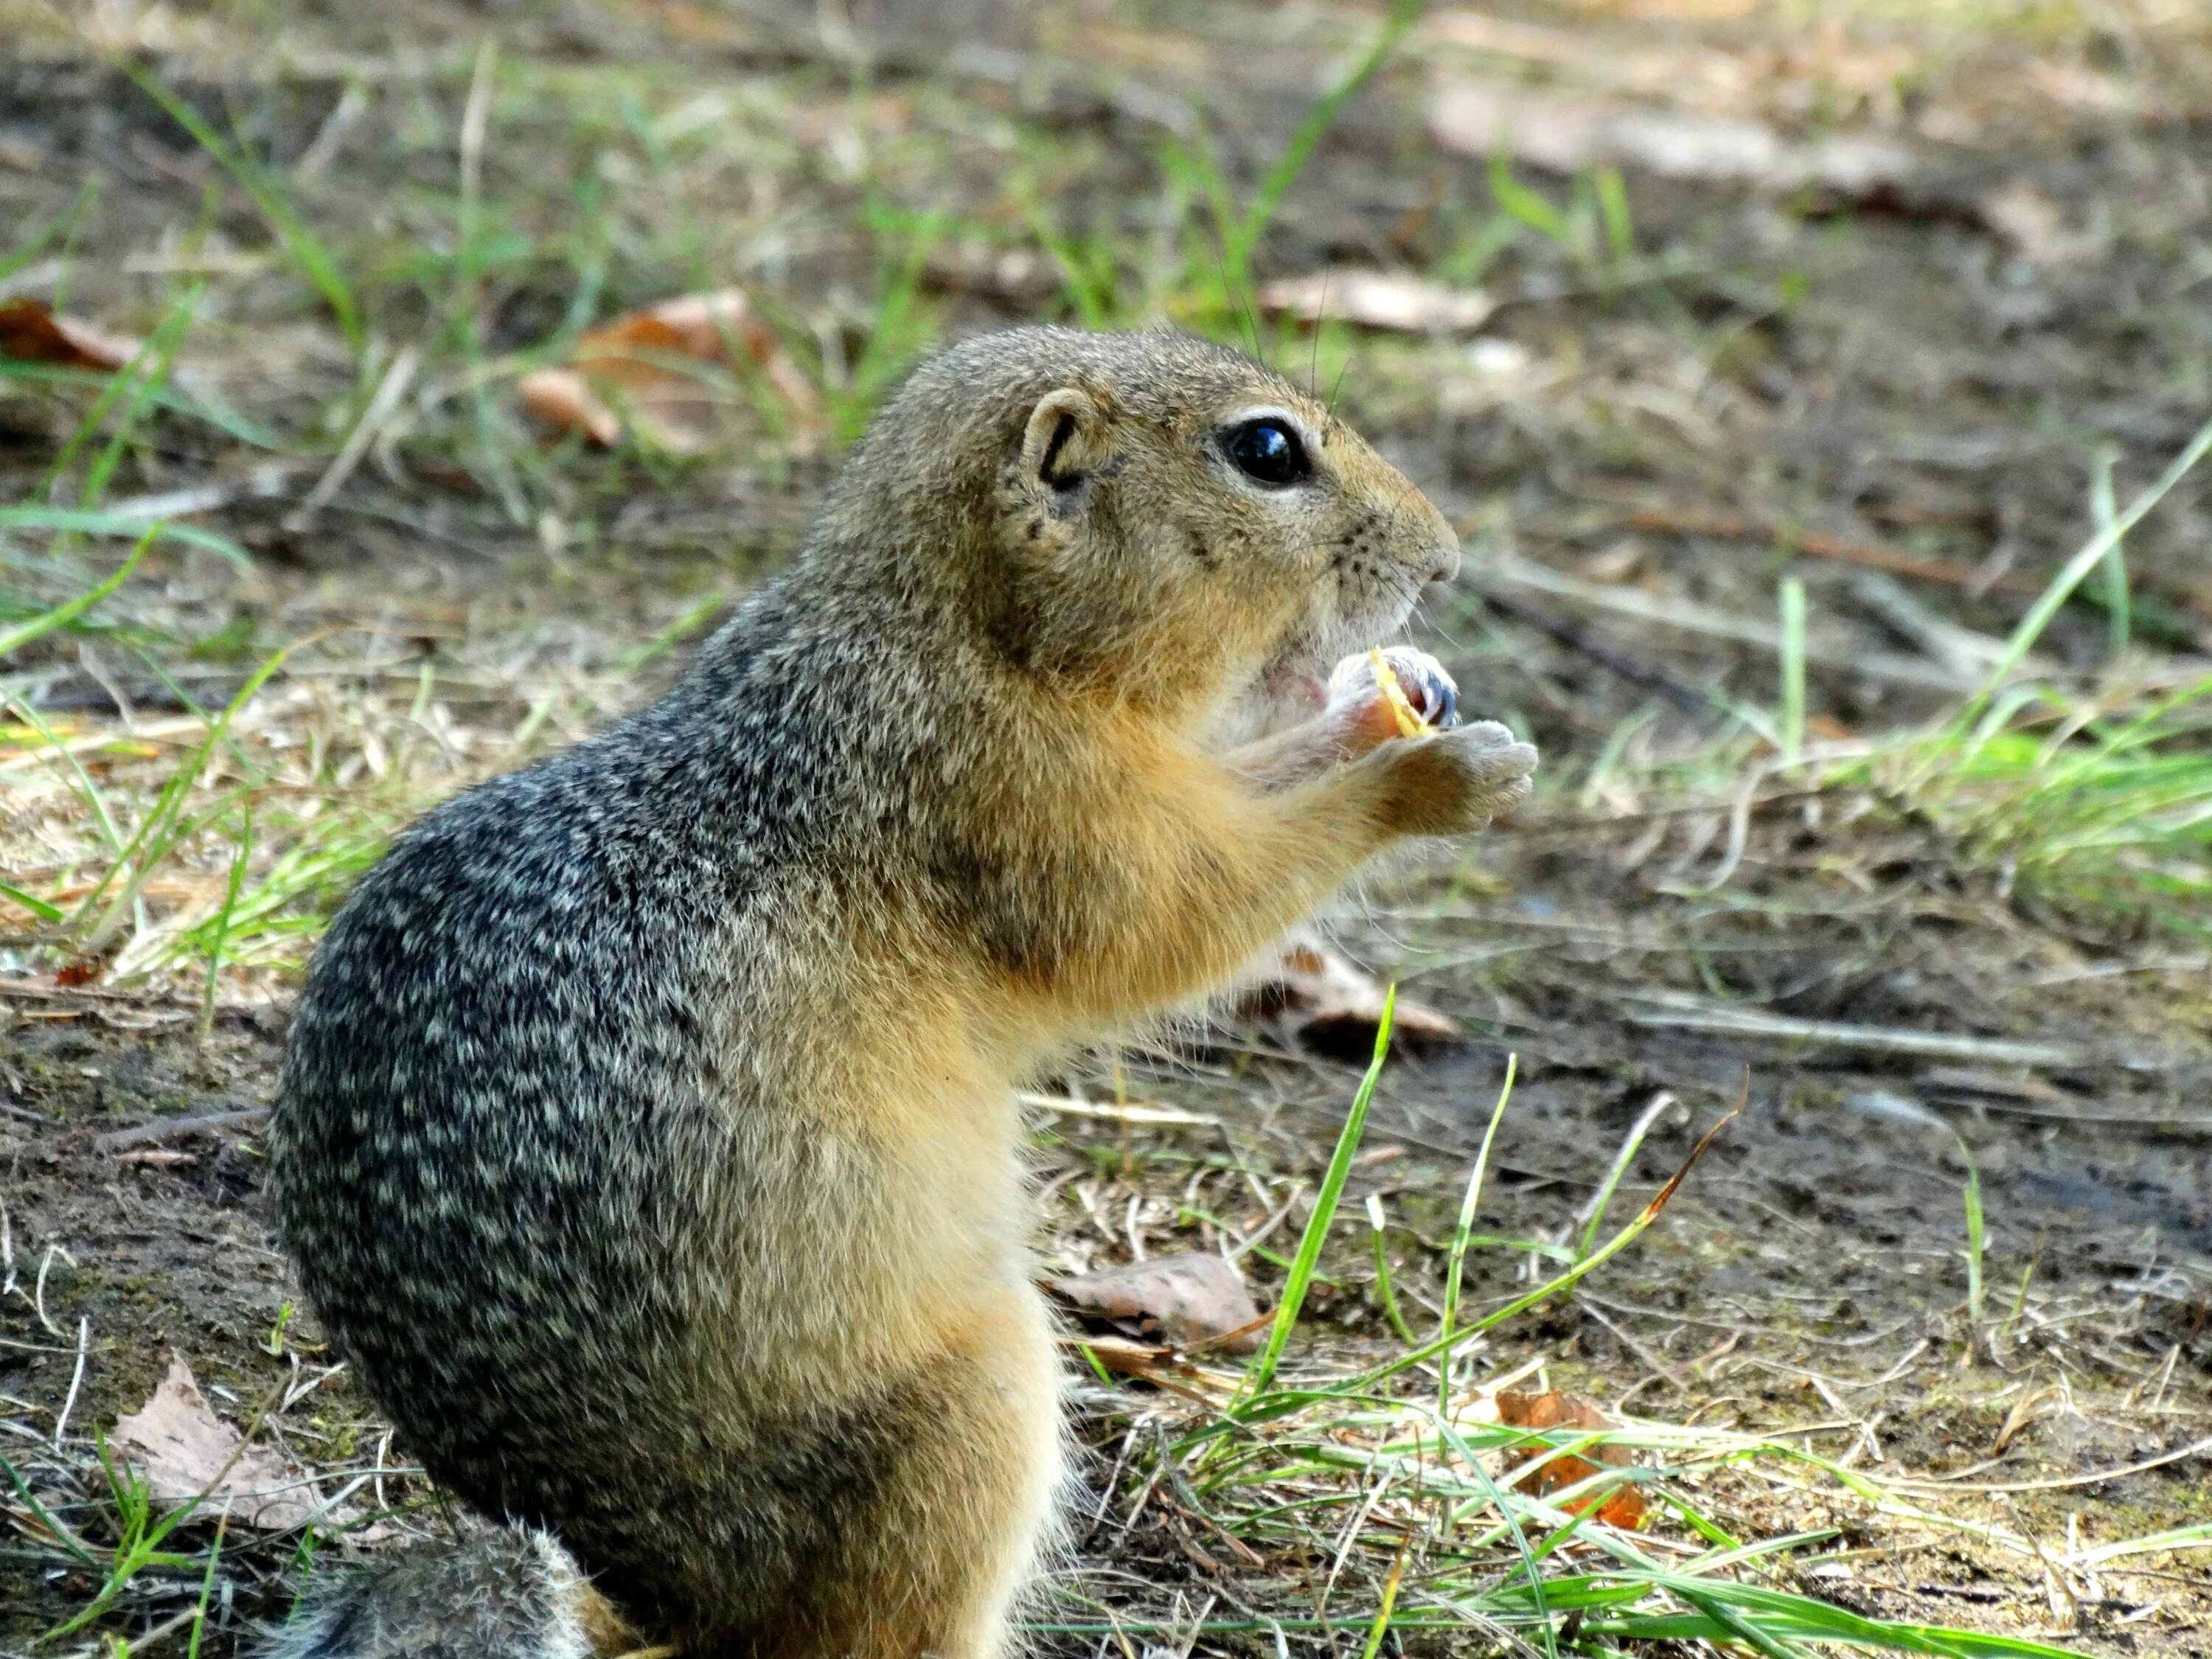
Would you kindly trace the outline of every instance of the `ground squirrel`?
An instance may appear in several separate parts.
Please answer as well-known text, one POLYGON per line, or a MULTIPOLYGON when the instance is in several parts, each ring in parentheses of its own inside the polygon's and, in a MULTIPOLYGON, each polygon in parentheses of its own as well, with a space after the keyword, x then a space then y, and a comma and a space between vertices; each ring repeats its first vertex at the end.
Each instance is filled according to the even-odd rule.
MULTIPOLYGON (((1322 676, 1399 629, 1423 586, 1455 572, 1455 539, 1433 506, 1326 409, 1239 353, 1181 335, 1030 328, 976 338, 923 364, 872 425, 796 562, 744 600, 667 696, 595 738, 445 804, 401 837, 333 921, 301 1000, 270 1143, 276 1211, 313 1305, 435 1480, 505 1525, 440 1559, 405 1557, 313 1592, 278 1646, 287 1655, 553 1658, 635 1640, 678 1644, 692 1659, 986 1659, 1007 1647, 1010 1605, 1048 1534, 1065 1467, 1052 1323, 1032 1282, 1016 1085, 1077 1044, 1206 994, 1395 841, 1474 830, 1525 793, 1535 752, 1491 723, 1401 738, 1371 671, 1322 676), (1255 708, 1298 722, 1248 743, 1255 708)), ((1395 665, 1433 696, 1439 672, 1410 652, 1395 665)))

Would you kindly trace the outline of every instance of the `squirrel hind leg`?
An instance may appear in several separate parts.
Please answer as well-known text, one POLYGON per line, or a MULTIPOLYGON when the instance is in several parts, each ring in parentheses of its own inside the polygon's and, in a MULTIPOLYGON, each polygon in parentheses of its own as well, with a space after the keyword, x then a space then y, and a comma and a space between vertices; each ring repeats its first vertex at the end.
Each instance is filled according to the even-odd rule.
POLYGON ((298 1614, 258 1655, 257 1659, 600 1659, 638 1646, 637 1638, 595 1590, 564 1547, 543 1531, 515 1523, 482 1533, 457 1546, 422 1545, 311 1587, 298 1614))

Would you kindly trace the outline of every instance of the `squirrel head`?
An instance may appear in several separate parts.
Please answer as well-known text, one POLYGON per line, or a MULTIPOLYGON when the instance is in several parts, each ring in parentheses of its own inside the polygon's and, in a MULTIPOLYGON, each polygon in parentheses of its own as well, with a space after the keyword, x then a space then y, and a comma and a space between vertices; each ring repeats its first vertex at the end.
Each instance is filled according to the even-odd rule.
POLYGON ((1456 540, 1443 518, 1409 482, 1319 403, 1239 352, 1178 332, 1097 334, 1040 326, 974 338, 926 362, 878 416, 843 479, 830 515, 837 542, 857 550, 865 535, 898 562, 897 590, 951 603, 988 652, 1038 678, 1206 722, 1239 700, 1282 704, 1310 697, 1339 656, 1382 641, 1400 628, 1426 584, 1449 579, 1459 565, 1456 540))

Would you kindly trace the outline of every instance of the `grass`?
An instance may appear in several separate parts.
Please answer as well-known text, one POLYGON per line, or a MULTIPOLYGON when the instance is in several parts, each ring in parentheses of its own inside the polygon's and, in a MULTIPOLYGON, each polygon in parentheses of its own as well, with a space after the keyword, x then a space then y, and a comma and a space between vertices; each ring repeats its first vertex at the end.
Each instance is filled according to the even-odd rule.
MULTIPOLYGON (((1773 718, 1745 708, 1746 724, 1823 787, 1866 784, 1942 824, 1966 864, 2003 871, 2005 882, 2127 917, 2166 914, 2172 900, 2205 892, 2204 848, 2212 833, 2212 774, 2196 744, 2206 685, 2117 702, 2011 685, 2009 678, 2086 576, 2101 569, 2114 650, 2130 636, 2123 539, 2212 445, 2209 428, 2123 513, 2110 508, 2111 465, 2100 464, 2100 529, 2021 619, 1987 684, 1925 738, 1905 733, 1832 764, 1805 750, 1805 586, 1795 576, 1782 582, 1781 700, 1773 718)), ((1172 260, 1129 287, 1121 246, 1062 236, 1033 200, 1030 225, 1062 270, 1066 306, 1091 326, 1129 325, 1157 315, 1263 346, 1250 302, 1252 259, 1340 112, 1385 65, 1421 12, 1401 0, 1309 111, 1283 150, 1240 198, 1200 137, 1158 150, 1163 200, 1175 207, 1172 260)), ((155 537, 248 563, 235 539, 189 523, 149 523, 97 507, 144 413, 192 409, 168 390, 170 364, 201 300, 194 287, 174 300, 137 360, 104 382, 46 471, 56 480, 97 430, 110 429, 77 485, 81 506, 0 505, 0 528, 71 535, 137 538, 131 563, 83 593, 27 614, 0 640, 0 652, 15 652, 50 632, 73 630, 136 569, 155 537)), ((478 344, 490 230, 482 177, 498 58, 488 46, 473 59, 464 112, 456 247, 449 278, 416 276, 452 323, 443 336, 465 387, 465 446, 518 521, 540 515, 519 491, 549 487, 544 468, 486 398, 508 368, 486 361, 478 344)), ((220 927, 200 911, 127 960, 140 973, 230 945, 243 960, 270 960, 265 946, 311 940, 316 905, 337 896, 345 872, 364 866, 392 819, 383 813, 341 830, 289 823, 282 810, 265 814, 259 856, 270 869, 223 903, 220 927)), ((855 438, 887 390, 935 332, 921 285, 931 253, 959 222, 891 208, 872 181, 861 219, 879 246, 873 301, 857 352, 836 362, 809 350, 840 442, 855 438)), ((370 351, 365 284, 343 275, 331 241, 312 229, 280 176, 135 64, 128 74, 246 193, 356 351, 370 351)), ((1612 173, 1580 180, 1565 210, 1516 179, 1504 155, 1492 157, 1488 184, 1498 213, 1525 230, 1617 269, 1634 251, 1634 229, 1623 182, 1612 173)), ((207 744, 184 754, 124 849, 123 898, 139 899, 161 862, 232 822, 253 785, 187 818, 179 809, 209 752, 207 744)), ((58 920, 54 899, 19 883, 9 890, 65 949, 105 950, 123 920, 114 904, 91 917, 81 903, 58 920)), ((33 733, 87 792, 90 777, 45 733, 33 733)), ((575 303, 599 291, 605 268, 593 263, 575 303)), ((1730 764, 1723 749, 1692 763, 1693 774, 1730 764)), ((234 705, 210 732, 210 745, 244 713, 234 705)), ((18 258, 52 240, 51 225, 32 233, 18 258)), ((626 649, 611 665, 620 674, 641 665, 626 649)), ((352 422, 338 429, 360 445, 370 435, 352 422)), ((665 149, 653 139, 654 164, 666 173, 665 149)), ((650 136, 651 123, 631 112, 629 125, 650 136)))
MULTIPOLYGON (((1126 1469, 1123 1528, 1151 1504, 1170 1504, 1235 1547, 1249 1568, 1234 1591, 1241 1615, 1159 1618, 1100 1609, 1077 1578, 1052 1585, 1060 1608, 1030 1625, 1040 1638, 1231 1639, 1254 1633, 1358 1636, 1371 1655, 1389 1636, 1486 1641, 1508 1652, 1616 1659, 1648 1644, 1715 1644, 1792 1659, 1844 1649, 1966 1659, 2051 1659, 2072 1650, 2017 1637, 1874 1617, 1794 1588, 1806 1570, 1848 1553, 1834 1524, 1747 1537, 1745 1487, 1798 1503, 1825 1487, 1922 1534, 2035 1557, 2040 1547, 2015 1531, 1949 1516, 1892 1484, 1808 1450, 1788 1431, 1759 1434, 1621 1417, 1601 1427, 1518 1428, 1498 1419, 1499 1381, 1455 1386, 1449 1358, 1456 1347, 1573 1287, 1632 1245, 1663 1212, 1724 1119, 1638 1216, 1553 1279, 1462 1326, 1447 1318, 1437 1337, 1346 1371, 1291 1359, 1300 1313, 1336 1230, 1340 1203, 1390 1054, 1388 1011, 1289 1267, 1267 1345, 1242 1370, 1170 1355, 1160 1362, 1172 1395, 1115 1385, 1087 1411, 1143 1415, 1164 1429, 1126 1469), (1317 1598, 1286 1597, 1268 1562, 1333 1562, 1317 1598), (1650 1518, 1634 1526, 1607 1520, 1607 1500, 1629 1487, 1641 1494, 1650 1518)), ((1 1459, 34 1550, 81 1565, 99 1580, 92 1596, 49 1634, 58 1641, 124 1606, 186 1602, 157 1629, 202 1628, 228 1533, 199 1501, 158 1511, 141 1479, 111 1457, 94 1433, 100 1494, 64 1519, 14 1461, 1 1459)), ((2205 1526, 2106 1542, 2100 1560, 2193 1547, 2212 1534, 2205 1526)), ((246 1442, 280 1413, 296 1385, 283 1381, 254 1415, 246 1442)), ((1454 1283, 1468 1254, 1467 1206, 1449 1255, 1454 1283)), ((370 1518, 408 1521, 408 1505, 370 1518)))
MULTIPOLYGON (((2098 532, 2068 561, 2016 625, 1985 682, 1930 733, 1899 739, 1843 774, 1869 778, 1943 827, 1966 861, 1999 872, 2008 889, 2027 888, 2061 905, 2087 905, 2117 915, 2201 933, 2205 921, 2189 904, 2212 895, 2212 757, 2203 747, 2212 679, 2193 681, 2159 695, 2106 686, 2084 694, 2041 683, 2014 684, 2014 677, 2076 588, 2098 568, 2112 573, 2123 539, 2212 452, 2212 423, 2206 424, 2121 514, 2100 510, 2098 532)), ((2108 613, 2124 631, 2124 604, 2108 613)))
MULTIPOLYGON (((165 776, 127 836, 75 751, 27 709, 21 760, 42 750, 103 829, 112 863, 68 906, 54 896, 82 880, 83 860, 68 862, 62 888, 42 894, 17 883, 0 893, 41 924, 49 951, 102 961, 112 982, 125 982, 204 957, 210 987, 224 951, 236 963, 297 963, 349 877, 370 863, 398 817, 344 810, 325 819, 321 796, 301 815, 266 799, 276 775, 230 738, 232 732, 301 641, 269 658, 165 776), (197 899, 161 917, 144 911, 143 900, 166 866, 180 860, 197 899), (214 750, 224 744, 247 775, 210 804, 191 801, 214 750), (260 844, 222 857, 222 827, 261 807, 260 844), (198 872, 216 860, 228 870, 219 890, 198 872), (135 917, 132 941, 118 953, 118 932, 135 917)), ((1163 160, 1167 172, 1199 181, 1181 263, 1167 286, 1138 303, 1213 333, 1252 332, 1250 258, 1340 109, 1385 64, 1422 9, 1400 0, 1370 42, 1310 109, 1287 146, 1243 201, 1203 147, 1177 149, 1163 160)), ((0 639, 1 656, 52 633, 74 631, 132 575, 154 541, 165 538, 250 564, 234 540, 191 524, 148 523, 97 507, 144 410, 177 406, 167 392, 173 358, 199 307, 204 287, 180 293, 137 359, 103 382, 49 466, 41 488, 64 475, 94 433, 108 428, 106 443, 82 471, 77 507, 0 504, 0 528, 139 538, 128 564, 85 592, 31 613, 0 639)), ((444 286, 445 349, 455 352, 468 412, 462 444, 519 522, 538 514, 520 495, 524 477, 544 478, 542 463, 524 459, 510 425, 489 400, 496 382, 532 359, 488 363, 478 344, 488 260, 482 169, 499 60, 488 36, 471 65, 459 142, 462 160, 451 277, 414 276, 427 293, 444 286)), ((331 475, 349 471, 374 434, 369 427, 397 369, 379 366, 362 283, 345 276, 331 241, 313 229, 281 177, 240 140, 227 139, 143 65, 124 64, 125 73, 242 188, 276 235, 295 269, 327 305, 363 368, 356 392, 365 410, 333 428, 343 441, 331 475)), ((883 398, 935 334, 921 284, 929 256, 953 222, 943 213, 908 214, 888 207, 871 183, 860 220, 879 245, 874 296, 857 353, 834 361, 808 350, 839 442, 856 440, 883 398)), ((715 607, 706 599, 641 647, 618 650, 607 666, 614 676, 633 675, 715 607)), ((1097 325, 1126 325, 1139 319, 1119 296, 1091 297, 1071 273, 1070 304, 1097 325)), ((51 239, 52 227, 35 232, 19 258, 51 239)), ((586 320, 572 306, 568 332, 586 320)), ((781 319, 795 345, 796 321, 781 319)))
MULTIPOLYGON (((1828 1559, 1840 1535, 1832 1527, 1747 1540, 1734 1521, 1692 1494, 1722 1469, 1798 1494, 1817 1481, 1938 1535, 1949 1533, 2033 1555, 2026 1538, 1933 1512, 1888 1484, 1792 1444, 1790 1437, 1624 1420, 1602 1428, 1519 1429, 1498 1420, 1497 1385, 1455 1387, 1448 1358, 1453 1348, 1571 1287, 1632 1244, 1659 1217, 1720 1124, 1636 1218, 1560 1276, 1460 1328, 1452 1319, 1474 1204, 1463 1205, 1449 1256, 1444 1330, 1356 1372, 1279 1371, 1322 1255, 1390 1048, 1387 1004, 1372 1059, 1354 1096, 1289 1271, 1266 1348, 1242 1373, 1171 1360, 1176 1431, 1131 1474, 1125 1528, 1156 1494, 1235 1546, 1249 1569, 1234 1599, 1273 1608, 1264 1617, 1041 1620, 1037 1632, 1088 1637, 1170 1636, 1185 1641, 1270 1631, 1364 1633, 1371 1653, 1385 1630, 1487 1641, 1507 1651, 1617 1656, 1638 1642, 1710 1643, 1791 1659, 1841 1648, 1925 1655, 2050 1659, 2070 1650, 2033 1640, 1872 1617, 1783 1586, 1805 1567, 1828 1559), (1292 1612, 1261 1583, 1266 1561, 1334 1561, 1317 1604, 1292 1612), (1658 1519, 1648 1532, 1598 1519, 1609 1495, 1632 1486, 1658 1519), (1435 1395, 1406 1389, 1425 1367, 1437 1370, 1435 1395), (1620 1447, 1635 1462, 1592 1462, 1601 1447, 1620 1447), (1545 1481, 1542 1470, 1564 1460, 1571 1478, 1545 1481)), ((1969 1175, 1974 1318, 1979 1322, 1979 1212, 1969 1175)), ((2108 1546, 2119 1553, 2160 1547, 2145 1537, 2108 1546)), ((1117 1409, 1157 1417, 1158 1408, 1133 1402, 1117 1409)), ((1510 1093, 1502 1090, 1492 1133, 1510 1093)))
MULTIPOLYGON (((2109 580, 2121 542, 2212 454, 2212 423, 2185 443, 2122 514, 2109 511, 2109 470, 2101 466, 2097 528, 2028 605, 1976 684, 1923 723, 1863 738, 1807 741, 1808 587, 1800 577, 1785 577, 1779 586, 1779 693, 1773 712, 1741 704, 1730 710, 1741 732, 1655 767, 1640 787, 1679 804, 1703 798, 1731 817, 1730 849, 1716 883, 1729 879, 1762 795, 1798 801, 1807 792, 1869 800, 1885 814, 1934 830, 1958 871, 1993 884, 2002 897, 2033 900, 2100 927, 2205 936, 2212 877, 2212 678, 2191 675, 2160 684, 2110 635, 2115 658, 2099 676, 2027 673, 2033 654, 2085 581, 2101 569, 2109 580)), ((1592 785, 1614 771, 1636 725, 1620 727, 1592 766, 1592 785)), ((2128 610, 2106 589, 2106 615, 2124 623, 2128 610)))
MULTIPOLYGON (((726 92, 727 67, 555 63, 510 37, 470 39, 416 81, 361 83, 376 162, 332 182, 293 173, 254 107, 217 122, 136 58, 125 71, 271 239, 266 274, 168 276, 137 360, 112 376, 0 359, 0 396, 52 422, 0 501, 8 879, 0 892, 9 969, 178 1006, 211 1048, 239 1002, 285 995, 330 913, 399 826, 439 796, 578 735, 632 702, 781 542, 730 526, 757 495, 809 489, 939 334, 1022 314, 1121 328, 1169 319, 1342 382, 1347 412, 1419 457, 1525 446, 1474 483, 1531 544, 1548 529, 1526 500, 1562 478, 1559 565, 1610 556, 1583 529, 1618 477, 1711 495, 1768 465, 1712 435, 1727 365, 1820 298, 1800 270, 1718 276, 1714 248, 1669 239, 1664 206, 1607 168, 1548 185, 1501 153, 1434 209, 1364 206, 1355 234, 1316 213, 1314 164, 1355 99, 1389 94, 1421 9, 1401 1, 1327 27, 1332 58, 1280 153, 1241 166, 1207 120, 1103 143, 1015 97, 801 63, 726 92), (778 422, 779 403, 740 374, 712 383, 729 416, 723 448, 701 459, 543 443, 510 410, 504 387, 608 315, 738 274, 830 411, 825 455, 778 422), (1259 279, 1350 256, 1494 289, 1530 380, 1499 394, 1462 341, 1389 341, 1255 313, 1259 279), (310 540, 280 537, 247 504, 164 519, 131 501, 275 461, 309 486, 350 453, 310 540), (943 273, 963 238, 1042 261, 1051 289, 979 300, 943 273), (444 537, 465 604, 375 586, 393 543, 444 537), (40 703, 46 677, 94 672, 166 694, 131 715, 40 703), (638 506, 689 513, 709 526, 672 554, 623 528, 638 506), (293 324, 328 337, 325 355, 255 356, 293 324)), ((1433 1644, 1552 1656, 1721 1650, 1790 1656, 1853 1647, 1936 1655, 2054 1653, 2029 1640, 1859 1613, 1807 1592, 1818 1568, 1858 1559, 1867 1535, 2061 1575, 2203 1547, 2204 1527, 2146 1522, 2047 1565, 2048 1519, 1996 1514, 1815 1452, 1802 1419, 1757 1431, 1619 1413, 1610 1430, 1516 1430, 1486 1416, 1504 1366, 1475 1363, 1592 1293, 1636 1283, 1669 1197, 1636 1185, 1661 1117, 1646 1109, 1561 1230, 1485 1229, 1497 1140, 1534 1112, 1498 1093, 1463 1188, 1464 1152, 1431 1192, 1358 1190, 1383 1066, 1380 1042, 1334 1139, 1296 1249, 1253 1249, 1283 1311, 1249 1368, 1173 1361, 1170 1393, 1117 1381, 1088 1400, 1127 1458, 1110 1525, 1185 1524, 1224 1571, 1210 1611, 1071 1581, 1040 1632, 1085 1646, 1316 1638, 1370 1659, 1433 1644), (1635 1459, 1546 1492, 1540 1470, 1604 1445, 1635 1459), (1606 1496, 1632 1486, 1654 1510, 1640 1532, 1598 1519, 1606 1496), (1365 1211, 1367 1240, 1341 1237, 1346 1202, 1365 1211)), ((2203 942, 2212 884, 2212 680, 2177 679, 2163 564, 2211 428, 2130 498, 2142 447, 2094 461, 2089 533, 2035 595, 1955 606, 1963 623, 2008 629, 1981 681, 1832 737, 1840 677, 1818 647, 1847 600, 1811 556, 1698 547, 1720 605, 1775 620, 1773 648, 1739 672, 1639 636, 1630 646, 1702 694, 1697 720, 1608 703, 1518 633, 1457 639, 1517 725, 1547 719, 1547 781, 1531 827, 1571 815, 1575 787, 1623 842, 1669 816, 1720 826, 1673 890, 1639 902, 1863 947, 1786 878, 1784 827, 1848 876, 1887 827, 1926 833, 1948 876, 2114 950, 2161 931, 2203 942), (1589 708, 1607 722, 1583 749, 1553 740, 1589 708)), ((15 1490, 28 1556, 89 1577, 71 1626, 118 1631, 167 1595, 200 1642, 217 1580, 273 1585, 296 1540, 228 1538, 203 1516, 157 1517, 113 1469, 55 1515, 38 1482, 100 1467, 83 1437, 15 1490)), ((1997 1364, 2039 1308, 1965 1141, 1965 1308, 1931 1324, 1953 1363, 1997 1364)), ((65 290, 100 221, 89 192, 33 219, 0 275, 64 251, 65 290)), ((241 217, 191 201, 177 262, 204 256, 241 217)), ((1716 997, 1743 992, 1737 959, 1699 943, 1695 981, 1716 997)), ((1174 1225, 1226 1230, 1236 1206, 1184 1197, 1174 1225)), ((1279 1183, 1304 1152, 1279 1146, 1232 1172, 1279 1183)), ((1924 550, 1961 556, 1945 520, 1924 550)), ((1649 557, 1621 585, 1672 579, 1649 557)))

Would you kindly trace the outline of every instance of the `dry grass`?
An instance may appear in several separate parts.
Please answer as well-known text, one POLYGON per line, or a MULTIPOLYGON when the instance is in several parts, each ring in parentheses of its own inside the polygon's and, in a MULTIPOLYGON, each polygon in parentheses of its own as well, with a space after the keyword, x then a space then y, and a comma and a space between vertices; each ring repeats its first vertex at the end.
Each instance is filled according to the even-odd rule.
POLYGON ((2207 507, 2185 455, 2212 362, 2201 312, 2211 42, 2185 5, 1828 7, 1573 1, 1516 16, 1226 6, 1169 20, 1117 7, 1023 13, 1030 56, 708 3, 475 18, 428 6, 375 21, 256 4, 94 7, 70 21, 15 0, 0 186, 19 230, 0 283, 151 343, 115 375, 0 361, 0 1097, 12 1167, 0 1382, 14 1534, 0 1542, 0 1647, 41 1654, 233 1646, 325 1540, 163 1522, 97 1445, 175 1344, 235 1395, 225 1407, 405 1532, 445 1523, 343 1376, 291 1316, 258 1219, 250 1121, 104 1150, 88 1132, 256 1105, 304 956, 349 880, 424 804, 597 727, 663 684, 726 596, 790 549, 843 441, 930 339, 1033 314, 1121 326, 1166 318, 1254 344, 1334 393, 1428 485, 1486 555, 1431 626, 1474 702, 1542 742, 1546 793, 1468 869, 1415 872, 1371 895, 1350 937, 1469 1027, 1466 1050, 1393 1061, 1323 1195, 1356 1072, 1238 1029, 1088 1060, 1056 1083, 1097 1108, 1040 1125, 1043 1249, 1060 1271, 1173 1249, 1223 1249, 1302 1314, 1272 1379, 1097 1333, 1076 1406, 1097 1492, 1038 1632, 1055 1651, 1785 1652, 1871 1641, 1925 1652, 2189 1650, 2208 1616, 2206 1158, 2207 507), (592 450, 529 425, 510 389, 622 309, 737 280, 768 318, 823 420, 742 373, 708 377, 709 451, 592 450), (1425 112, 1437 87, 1471 82, 1910 148, 1906 184, 1867 198, 1437 147, 1425 112), (1522 1486, 1491 1402, 1513 1380, 1598 1400, 1653 1518, 1631 1533, 1522 1486), (1377 264, 1497 301, 1480 337, 1397 335, 1249 313, 1253 283, 1377 264), (1639 1208, 1746 1085, 1753 1104, 1644 1233, 1576 1285, 1510 1313, 1639 1208), (1466 1198, 1505 1052, 1522 1066, 1481 1194, 1466 1198), (1199 1123, 1116 1116, 1133 1093, 1199 1123))

